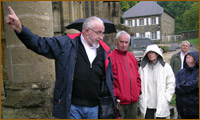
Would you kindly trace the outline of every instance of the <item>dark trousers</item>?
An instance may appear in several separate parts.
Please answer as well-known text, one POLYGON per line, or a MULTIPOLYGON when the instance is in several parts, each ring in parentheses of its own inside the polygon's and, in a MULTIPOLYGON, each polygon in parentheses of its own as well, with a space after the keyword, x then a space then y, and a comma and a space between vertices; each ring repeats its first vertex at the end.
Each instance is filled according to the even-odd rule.
POLYGON ((120 115, 121 115, 120 119, 136 119, 137 115, 137 106, 138 102, 134 103, 124 105, 120 105, 119 110, 120 115))
MULTIPOLYGON (((145 116, 145 119, 155 119, 155 115, 156 109, 151 109, 147 108, 145 116)), ((156 117, 156 119, 166 119, 166 117, 156 117)))

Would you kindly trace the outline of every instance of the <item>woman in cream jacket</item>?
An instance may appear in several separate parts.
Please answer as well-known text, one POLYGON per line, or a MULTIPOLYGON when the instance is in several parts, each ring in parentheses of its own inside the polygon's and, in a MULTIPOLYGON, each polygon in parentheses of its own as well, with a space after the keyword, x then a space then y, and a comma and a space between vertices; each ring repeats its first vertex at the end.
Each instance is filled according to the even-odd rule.
POLYGON ((164 119, 170 115, 169 104, 171 100, 175 90, 175 79, 171 66, 167 63, 164 62, 162 53, 161 52, 157 45, 148 45, 143 57, 139 71, 141 78, 141 85, 142 93, 140 96, 139 103, 140 109, 142 114, 145 119, 153 119, 155 118, 160 119, 158 118, 164 119))

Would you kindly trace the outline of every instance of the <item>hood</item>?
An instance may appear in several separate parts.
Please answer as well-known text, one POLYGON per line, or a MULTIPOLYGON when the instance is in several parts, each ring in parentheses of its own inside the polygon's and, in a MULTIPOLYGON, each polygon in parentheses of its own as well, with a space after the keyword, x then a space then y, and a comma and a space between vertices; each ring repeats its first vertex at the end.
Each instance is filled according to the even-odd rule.
POLYGON ((160 62, 164 67, 165 63, 166 62, 164 62, 162 53, 159 47, 155 44, 151 45, 148 45, 146 49, 141 62, 141 66, 144 68, 147 63, 149 62, 147 54, 148 52, 152 51, 158 54, 159 56, 158 57, 158 61, 160 61, 160 62))
POLYGON ((186 59, 187 55, 191 54, 190 55, 194 57, 192 58, 194 58, 196 62, 196 66, 199 67, 199 52, 197 51, 193 51, 188 53, 187 53, 184 58, 184 63, 183 64, 184 68, 189 68, 189 67, 186 62, 186 59))

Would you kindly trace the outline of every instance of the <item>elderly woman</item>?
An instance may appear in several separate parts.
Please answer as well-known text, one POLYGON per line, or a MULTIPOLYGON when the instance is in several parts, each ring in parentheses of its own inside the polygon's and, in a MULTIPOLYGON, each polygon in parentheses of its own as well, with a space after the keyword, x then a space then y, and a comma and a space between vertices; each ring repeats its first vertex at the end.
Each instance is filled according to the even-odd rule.
POLYGON ((141 79, 141 84, 142 94, 140 95, 139 106, 140 104, 140 109, 142 114, 145 119, 155 119, 153 118, 160 119, 165 119, 170 115, 169 104, 172 98, 173 94, 175 90, 175 79, 171 66, 167 63, 164 62, 163 57, 161 51, 157 45, 148 45, 143 57, 139 71, 141 79))
POLYGON ((182 119, 199 119, 199 52, 197 51, 192 51, 194 52, 190 52, 185 56, 184 60, 183 69, 180 70, 176 75, 176 86, 175 90, 176 98, 176 103, 177 109, 182 119))

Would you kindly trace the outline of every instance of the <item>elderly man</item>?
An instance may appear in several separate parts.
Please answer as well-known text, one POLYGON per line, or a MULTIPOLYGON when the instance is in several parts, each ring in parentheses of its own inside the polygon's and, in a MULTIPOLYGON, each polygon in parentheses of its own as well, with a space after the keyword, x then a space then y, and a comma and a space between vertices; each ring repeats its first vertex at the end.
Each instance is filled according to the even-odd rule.
POLYGON ((176 75, 176 74, 179 70, 183 68, 184 57, 188 52, 190 45, 191 44, 187 41, 182 41, 181 46, 181 51, 175 54, 171 57, 170 64, 172 68, 175 75, 176 75))
MULTIPOLYGON (((8 8, 10 12, 8 16, 6 21, 9 26, 13 29, 20 40, 25 44, 27 48, 39 54, 52 59, 55 59, 56 71, 56 80, 54 92, 53 107, 53 116, 57 118, 68 119, 98 119, 99 98, 101 93, 101 87, 102 81, 106 81, 108 89, 108 94, 113 97, 110 97, 113 105, 115 104, 113 89, 112 78, 113 80, 111 63, 107 56, 108 51, 109 53, 109 48, 106 44, 102 42, 105 27, 101 19, 97 17, 91 17, 86 20, 83 24, 82 30, 82 34, 76 34, 72 36, 67 36, 67 35, 59 37, 41 37, 33 33, 21 24, 19 19, 16 15, 12 8, 9 6, 8 8)), ((113 117, 116 115, 113 111, 113 117)), ((114 107, 110 110, 114 111, 114 107)))
POLYGON ((127 32, 123 31, 117 33, 115 42, 117 47, 118 48, 111 52, 111 58, 113 70, 114 80, 114 93, 118 102, 119 102, 119 112, 121 115, 121 117, 119 118, 126 119, 136 119, 137 115, 137 106, 139 98, 139 96, 141 92, 141 83, 140 76, 138 72, 138 64, 136 59, 132 54, 127 51, 129 44, 130 40, 130 36, 127 32))

